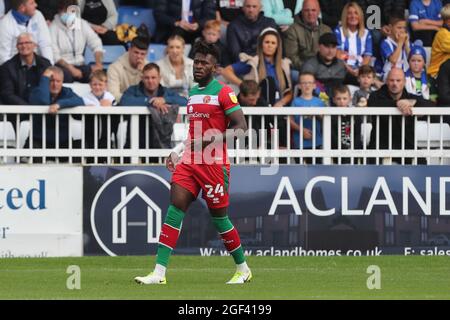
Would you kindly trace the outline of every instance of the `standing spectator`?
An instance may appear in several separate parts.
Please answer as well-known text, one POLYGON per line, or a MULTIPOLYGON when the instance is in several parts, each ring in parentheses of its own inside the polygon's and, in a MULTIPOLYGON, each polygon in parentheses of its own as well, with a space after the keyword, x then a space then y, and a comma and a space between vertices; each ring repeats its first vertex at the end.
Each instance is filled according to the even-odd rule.
POLYGON ((79 0, 79 5, 81 10, 82 18, 89 22, 92 28, 102 40, 103 45, 119 45, 123 43, 118 40, 116 32, 114 30, 117 24, 118 18, 117 10, 113 0, 79 0))
POLYGON ((103 70, 103 49, 101 40, 86 21, 80 17, 80 10, 77 5, 77 0, 62 0, 59 4, 59 12, 55 17, 50 27, 50 31, 53 43, 53 50, 56 63, 64 72, 64 79, 66 83, 71 83, 77 81, 84 83, 88 83, 92 71, 103 70), (84 57, 84 52, 87 46, 95 53, 95 65, 91 66, 85 64, 84 57))
POLYGON ((430 92, 425 65, 426 61, 426 53, 424 49, 420 40, 417 40, 411 49, 408 60, 409 64, 409 70, 405 73, 406 81, 405 87, 408 93, 415 95, 420 96, 427 100, 430 100, 430 92))
POLYGON ((122 96, 123 92, 131 86, 138 84, 141 80, 143 67, 148 63, 147 57, 149 44, 147 38, 136 37, 132 41, 127 53, 123 54, 117 61, 110 65, 107 71, 108 79, 108 89, 113 95, 118 103, 122 96))
POLYGON ((157 30, 155 36, 155 42, 160 43, 166 42, 167 39, 173 34, 179 35, 189 43, 193 43, 195 39, 201 35, 201 31, 206 21, 216 18, 216 5, 215 0, 173 0, 169 1, 165 0, 155 0, 155 17, 157 25, 157 30))
MULTIPOLYGON (((336 116, 332 117, 331 124, 331 141, 332 149, 345 150, 354 149, 362 149, 361 132, 361 125, 362 121, 361 116, 341 115, 340 117, 336 116), (352 125, 352 116, 353 118, 353 128, 352 125)), ((347 108, 351 107, 351 94, 349 88, 345 85, 339 85, 333 89, 333 104, 339 108, 347 108)), ((351 158, 340 158, 340 163, 349 164, 351 163, 351 158)))
MULTIPOLYGON (((228 53, 228 49, 226 47, 221 41, 221 25, 220 21, 216 20, 210 20, 205 23, 204 28, 202 32, 202 37, 197 39, 196 41, 204 41, 210 44, 215 44, 218 48, 220 52, 220 57, 218 63, 217 70, 216 70, 218 74, 221 74, 222 68, 227 66, 232 63, 228 53)), ((188 55, 190 59, 193 59, 195 55, 195 44, 188 55)))
MULTIPOLYGON (((392 140, 392 149, 402 149, 402 140, 406 149, 414 149, 415 131, 414 118, 410 116, 413 114, 413 107, 432 107, 434 104, 418 96, 408 93, 405 89, 405 74, 401 69, 393 68, 387 75, 387 83, 380 89, 372 93, 369 98, 368 107, 387 107, 398 108, 405 118, 405 134, 402 138, 402 116, 392 116, 392 127, 390 131, 389 126, 389 116, 379 116, 379 130, 376 130, 377 126, 377 117, 372 118, 372 128, 369 148, 374 150, 377 146, 377 136, 378 134, 379 149, 389 149, 389 140, 392 140), (391 135, 389 138, 389 131, 391 135)), ((411 159, 406 159, 405 163, 411 163, 411 159)), ((394 159, 394 161, 399 162, 399 159, 394 159)), ((421 159, 418 163, 424 163, 421 159)), ((371 159, 370 162, 375 163, 371 159)))
POLYGON ((38 53, 53 63, 52 41, 47 24, 41 12, 36 9, 37 6, 35 0, 11 0, 11 9, 0 21, 0 64, 2 64, 13 57, 17 53, 16 44, 17 36, 22 33, 27 32, 32 34, 37 43, 38 53))
POLYGON ((168 39, 165 57, 157 62, 158 65, 161 70, 161 84, 166 87, 171 89, 185 97, 188 97, 189 90, 194 86, 193 67, 193 60, 184 56, 185 44, 184 39, 178 35, 174 35, 168 39))
POLYGON ((442 27, 443 22, 441 18, 440 12, 442 8, 442 4, 441 0, 412 0, 410 4, 409 11, 409 20, 411 27, 412 31, 412 41, 418 39, 422 40, 423 44, 428 47, 432 45, 433 39, 440 27, 442 27))
POLYGON ((328 100, 332 93, 331 90, 334 87, 343 83, 346 76, 346 68, 344 62, 337 58, 337 40, 335 34, 331 33, 324 33, 319 39, 319 51, 316 56, 311 58, 304 63, 301 69, 300 73, 311 73, 315 75, 317 87, 320 93, 327 95, 323 96, 323 100, 328 100))
POLYGON ((441 64, 450 59, 450 4, 447 4, 441 11, 441 16, 443 20, 443 27, 439 29, 438 33, 436 35, 432 45, 431 60, 430 65, 428 69, 428 74, 435 79, 437 77, 441 64))
POLYGON ((341 24, 334 31, 336 35, 338 43, 338 58, 345 61, 347 73, 346 83, 348 84, 357 85, 357 80, 359 67, 363 65, 369 65, 373 56, 372 45, 372 39, 371 32, 365 28, 364 15, 360 6, 355 2, 349 2, 344 7, 342 13, 341 24))
MULTIPOLYGON (((114 97, 107 89, 107 76, 104 70, 98 70, 93 72, 92 72, 89 83, 91 91, 82 97, 85 105, 95 107, 111 107, 117 104, 114 97)), ((95 123, 96 117, 92 115, 86 115, 84 128, 85 134, 85 148, 95 148, 95 123)), ((107 148, 108 138, 107 117, 98 115, 97 118, 98 127, 97 140, 97 148, 107 148)), ((111 133, 117 129, 117 123, 111 123, 111 133)), ((99 158, 100 162, 105 162, 106 158, 99 158)), ((92 158, 87 160, 91 162, 92 158)))
POLYGON ((403 70, 404 73, 409 69, 408 60, 408 55, 409 55, 411 46, 407 29, 407 23, 404 17, 400 14, 390 16, 390 35, 382 43, 381 48, 381 52, 384 65, 383 68, 383 79, 385 80, 389 71, 393 68, 397 68, 403 70))
MULTIPOLYGON (((294 132, 293 139, 294 148, 299 149, 303 146, 303 149, 318 149, 322 147, 322 133, 321 120, 319 116, 316 116, 315 122, 311 116, 291 116, 290 119, 291 127, 294 132), (315 125, 315 136, 313 140, 314 130, 313 126, 315 125), (302 136, 303 142, 301 145, 301 137, 302 136), (302 133, 299 132, 302 129, 302 133), (315 124, 313 125, 313 120, 315 124), (302 122, 302 127, 300 125, 302 122)), ((300 75, 298 86, 301 92, 301 96, 293 99, 292 107, 326 107, 322 100, 314 96, 313 94, 316 87, 314 74, 310 73, 304 73, 300 75)), ((307 161, 310 162, 309 158, 307 161)))
POLYGON ((144 66, 142 80, 138 85, 132 86, 125 91, 120 103, 121 106, 139 106, 148 107, 151 113, 150 136, 146 137, 145 117, 140 117, 140 135, 139 142, 140 148, 144 148, 146 140, 149 139, 149 148, 172 148, 171 141, 171 137, 173 130, 173 124, 175 123, 178 113, 178 107, 187 105, 187 99, 179 95, 176 92, 164 87, 161 83, 160 67, 154 63, 150 63, 144 66))
MULTIPOLYGON (((39 85, 32 90, 30 94, 29 101, 30 105, 45 105, 49 106, 49 115, 45 116, 46 126, 46 134, 44 138, 42 135, 42 115, 37 115, 33 116, 33 148, 41 148, 45 145, 46 148, 67 148, 69 139, 68 130, 68 115, 59 115, 59 145, 56 147, 56 120, 54 115, 61 109, 85 105, 83 99, 78 96, 69 88, 63 87, 63 81, 64 73, 59 67, 51 66, 45 70, 40 80, 39 85)), ((24 147, 27 148, 30 144, 28 139, 24 147)))
POLYGON ((241 14, 238 16, 229 24, 227 34, 227 43, 232 61, 235 62, 239 61, 239 54, 242 52, 252 56, 256 54, 256 50, 258 38, 260 35, 261 31, 269 27, 277 28, 275 21, 271 18, 264 17, 260 0, 245 0, 241 14))
POLYGON ((292 61, 293 69, 300 70, 304 62, 310 58, 314 57, 317 53, 319 49, 319 39, 322 34, 333 32, 330 28, 322 23, 322 22, 319 18, 320 12, 320 8, 318 0, 304 0, 301 13, 295 16, 294 22, 284 35, 284 47, 287 57, 292 61))
POLYGON ((273 18, 277 24, 283 32, 287 30, 292 23, 294 22, 293 17, 292 10, 285 8, 282 0, 262 0, 263 9, 265 17, 273 18))

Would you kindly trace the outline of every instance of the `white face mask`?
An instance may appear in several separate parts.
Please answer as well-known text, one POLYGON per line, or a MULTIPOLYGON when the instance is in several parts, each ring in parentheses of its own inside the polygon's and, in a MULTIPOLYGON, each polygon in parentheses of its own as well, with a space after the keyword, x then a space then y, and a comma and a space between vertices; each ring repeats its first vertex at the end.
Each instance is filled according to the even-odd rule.
POLYGON ((66 25, 66 27, 70 28, 75 25, 75 23, 77 18, 76 13, 65 13, 61 15, 61 20, 64 25, 66 25))

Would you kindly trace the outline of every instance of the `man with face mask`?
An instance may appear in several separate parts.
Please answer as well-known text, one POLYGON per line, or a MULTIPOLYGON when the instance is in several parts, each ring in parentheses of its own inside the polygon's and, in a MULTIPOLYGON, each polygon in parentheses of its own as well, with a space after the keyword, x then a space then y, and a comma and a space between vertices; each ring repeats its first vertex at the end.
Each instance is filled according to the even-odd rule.
POLYGON ((88 83, 91 72, 103 69, 103 48, 101 40, 86 21, 80 17, 80 10, 77 5, 77 0, 62 0, 59 5, 59 12, 55 17, 50 27, 50 31, 52 39, 53 49, 56 65, 60 67, 64 72, 64 79, 67 84, 76 81, 84 83, 88 83), (91 66, 85 65, 84 56, 84 52, 87 46, 95 53, 95 65, 91 66))
POLYGON ((10 59, 17 53, 16 40, 19 35, 26 32, 30 33, 36 41, 38 54, 39 54, 53 63, 52 42, 47 24, 41 12, 35 8, 37 8, 36 0, 11 0, 11 9, 0 21, 0 64, 2 64, 10 59))

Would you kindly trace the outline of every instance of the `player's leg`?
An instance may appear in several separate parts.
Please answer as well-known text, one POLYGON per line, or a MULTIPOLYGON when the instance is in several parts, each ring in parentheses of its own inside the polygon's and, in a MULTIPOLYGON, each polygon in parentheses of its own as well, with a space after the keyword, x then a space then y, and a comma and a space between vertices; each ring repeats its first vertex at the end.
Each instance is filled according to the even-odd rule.
POLYGON ((179 169, 173 177, 170 194, 170 203, 160 235, 155 268, 150 274, 144 277, 136 277, 135 281, 142 284, 162 284, 166 283, 165 275, 170 256, 176 245, 180 232, 185 213, 198 194, 200 188, 188 170, 183 170, 179 169))
POLYGON ((236 228, 234 227, 227 214, 227 207, 215 209, 210 207, 210 213, 212 217, 213 223, 216 229, 219 233, 227 250, 233 258, 236 265, 236 271, 231 280, 226 283, 228 284, 242 284, 251 280, 252 276, 251 271, 246 262, 243 248, 241 244, 239 234, 236 228))
POLYGON ((201 167, 201 170, 196 170, 196 177, 199 177, 199 183, 202 187, 202 196, 206 201, 215 227, 222 239, 226 248, 235 261, 237 268, 236 272, 232 279, 227 283, 231 284, 244 283, 249 281, 252 276, 250 269, 247 265, 240 239, 237 229, 234 227, 227 214, 227 210, 229 203, 229 196, 228 192, 229 184, 230 169, 229 165, 210 165, 201 167))

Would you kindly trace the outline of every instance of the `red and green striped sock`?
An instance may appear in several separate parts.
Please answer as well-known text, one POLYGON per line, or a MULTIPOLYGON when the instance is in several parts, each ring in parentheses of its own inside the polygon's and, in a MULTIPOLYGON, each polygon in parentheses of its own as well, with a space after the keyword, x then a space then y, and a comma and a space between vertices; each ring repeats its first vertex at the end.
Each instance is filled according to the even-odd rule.
POLYGON ((213 217, 213 223, 216 229, 220 234, 225 246, 228 251, 232 256, 236 264, 243 264, 246 260, 244 254, 243 248, 242 248, 238 232, 237 231, 227 216, 223 217, 213 217))
POLYGON ((172 205, 170 205, 168 209, 165 221, 162 227, 159 239, 159 244, 158 246, 156 263, 161 265, 167 267, 170 255, 176 246, 177 241, 180 233, 183 219, 185 215, 183 211, 179 209, 172 205))

